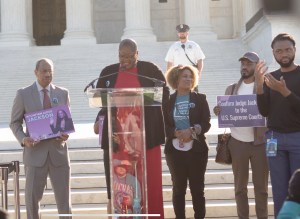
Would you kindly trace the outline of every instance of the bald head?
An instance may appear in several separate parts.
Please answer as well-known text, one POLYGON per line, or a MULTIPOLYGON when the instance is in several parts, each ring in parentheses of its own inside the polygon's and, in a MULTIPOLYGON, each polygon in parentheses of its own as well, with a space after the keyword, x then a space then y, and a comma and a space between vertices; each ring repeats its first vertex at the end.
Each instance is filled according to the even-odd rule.
POLYGON ((47 58, 43 58, 39 60, 38 60, 36 64, 35 74, 38 82, 43 88, 45 88, 50 84, 52 80, 54 68, 53 70, 53 64, 52 60, 51 60, 47 58))
POLYGON ((138 53, 137 48, 137 44, 134 40, 130 39, 125 39, 121 41, 119 45, 119 56, 120 68, 124 70, 128 70, 133 68, 136 67, 137 63, 138 53))
POLYGON ((131 50, 132 52, 136 52, 137 50, 137 43, 132 39, 125 39, 121 41, 119 45, 119 50, 124 49, 122 48, 127 48, 131 50))
POLYGON ((38 70, 41 64, 46 63, 53 67, 53 61, 47 58, 41 58, 43 59, 39 59, 36 63, 36 67, 35 70, 38 70))

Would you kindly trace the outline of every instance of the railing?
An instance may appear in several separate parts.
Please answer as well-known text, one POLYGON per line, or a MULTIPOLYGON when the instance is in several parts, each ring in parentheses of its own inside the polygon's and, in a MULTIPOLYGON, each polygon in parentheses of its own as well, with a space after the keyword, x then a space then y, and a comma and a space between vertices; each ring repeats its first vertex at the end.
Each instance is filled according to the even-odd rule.
POLYGON ((249 20, 246 24, 246 32, 248 32, 264 15, 264 9, 262 8, 256 12, 249 20))
POLYGON ((2 204, 2 208, 6 210, 8 210, 8 196, 7 192, 8 188, 7 186, 8 182, 8 174, 12 172, 13 172, 14 184, 14 191, 15 211, 15 219, 20 219, 20 204, 19 185, 19 174, 20 170, 19 165, 19 161, 13 161, 9 163, 0 163, 1 175, 1 188, 2 204))

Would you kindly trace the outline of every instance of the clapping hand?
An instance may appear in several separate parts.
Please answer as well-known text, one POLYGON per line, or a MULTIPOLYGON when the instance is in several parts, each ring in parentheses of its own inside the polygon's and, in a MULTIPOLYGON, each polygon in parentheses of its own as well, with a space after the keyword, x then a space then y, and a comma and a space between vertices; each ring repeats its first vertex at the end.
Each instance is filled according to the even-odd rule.
POLYGON ((287 88, 284 78, 283 80, 283 76, 280 77, 280 80, 278 80, 275 78, 270 74, 266 74, 265 77, 265 82, 267 86, 273 90, 274 90, 280 93, 285 97, 289 95, 292 92, 287 88))

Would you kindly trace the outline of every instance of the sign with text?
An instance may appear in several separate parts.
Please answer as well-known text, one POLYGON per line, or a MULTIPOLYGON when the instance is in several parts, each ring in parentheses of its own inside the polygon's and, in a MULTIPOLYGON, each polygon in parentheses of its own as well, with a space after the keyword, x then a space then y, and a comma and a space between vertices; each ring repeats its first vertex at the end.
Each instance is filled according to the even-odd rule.
POLYGON ((61 135, 62 132, 67 134, 75 132, 74 126, 69 107, 66 105, 59 105, 59 106, 48 109, 43 110, 34 112, 26 113, 24 117, 27 129, 29 133, 30 137, 36 140, 43 140, 56 137, 61 135))
POLYGON ((221 107, 221 111, 218 117, 218 122, 219 128, 234 127, 262 127, 266 126, 266 122, 265 118, 259 112, 257 107, 256 94, 250 95, 233 95, 217 96, 217 104, 221 107))

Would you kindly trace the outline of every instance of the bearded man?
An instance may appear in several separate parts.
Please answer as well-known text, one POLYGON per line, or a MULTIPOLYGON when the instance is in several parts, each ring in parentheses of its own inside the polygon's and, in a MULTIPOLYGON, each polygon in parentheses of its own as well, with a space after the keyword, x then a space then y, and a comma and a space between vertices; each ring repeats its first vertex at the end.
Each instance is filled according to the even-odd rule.
MULTIPOLYGON (((252 174, 252 179, 254 187, 255 205, 256 215, 258 219, 268 219, 268 165, 265 151, 264 138, 263 138, 266 131, 266 127, 231 127, 231 137, 229 141, 229 148, 232 159, 232 167, 234 176, 235 196, 238 218, 244 219, 249 218, 249 210, 248 191, 247 187, 249 179, 249 163, 251 164, 252 174)), ((257 54, 253 52, 246 52, 239 60, 241 63, 241 77, 239 81, 227 87, 224 95, 245 95, 254 94, 256 90, 255 77, 254 73, 256 65, 259 61, 259 58, 257 54)), ((215 106, 213 112, 217 115, 222 111, 221 106, 215 106)))
POLYGON ((290 178, 295 171, 300 168, 300 88, 300 66, 294 63, 296 50, 294 37, 287 33, 279 33, 273 40, 271 44, 273 51, 273 55, 275 59, 280 66, 278 70, 268 73, 265 62, 258 62, 255 72, 255 77, 257 85, 257 102, 260 113, 267 118, 267 126, 269 130, 266 134, 265 138, 277 143, 276 151, 273 156, 268 157, 273 195, 275 216, 276 218, 283 204, 285 199, 288 195, 288 187, 290 178))

